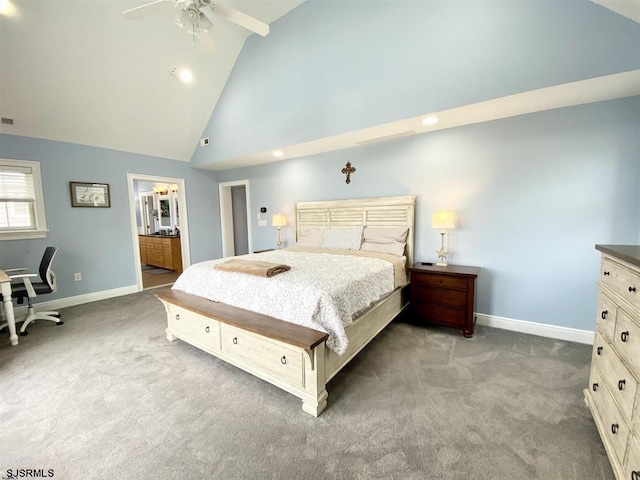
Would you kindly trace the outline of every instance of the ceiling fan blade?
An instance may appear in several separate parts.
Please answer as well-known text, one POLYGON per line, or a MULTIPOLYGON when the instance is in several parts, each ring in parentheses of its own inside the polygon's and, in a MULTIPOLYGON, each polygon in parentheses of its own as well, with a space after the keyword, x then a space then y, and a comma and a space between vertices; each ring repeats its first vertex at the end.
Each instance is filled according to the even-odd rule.
POLYGON ((269 25, 255 18, 228 6, 215 3, 210 6, 214 13, 221 17, 246 29, 265 37, 269 34, 269 25))
POLYGON ((200 33, 199 36, 201 47, 204 53, 211 54, 216 54, 216 46, 212 36, 210 33, 200 33))
POLYGON ((158 12, 162 9, 162 4, 170 0, 155 0, 153 2, 130 9, 122 12, 122 15, 126 18, 132 20, 136 20, 158 12))

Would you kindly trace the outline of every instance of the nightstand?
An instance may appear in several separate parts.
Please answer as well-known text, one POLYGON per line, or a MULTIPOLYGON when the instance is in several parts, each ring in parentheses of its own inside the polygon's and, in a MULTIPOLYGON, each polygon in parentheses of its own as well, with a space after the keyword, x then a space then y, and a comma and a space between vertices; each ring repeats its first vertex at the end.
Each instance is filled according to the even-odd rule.
POLYGON ((478 267, 452 265, 445 267, 428 265, 418 262, 409 268, 411 275, 411 312, 414 317, 421 321, 460 329, 466 338, 473 336, 475 319, 474 311, 475 303, 475 281, 480 271, 478 267))

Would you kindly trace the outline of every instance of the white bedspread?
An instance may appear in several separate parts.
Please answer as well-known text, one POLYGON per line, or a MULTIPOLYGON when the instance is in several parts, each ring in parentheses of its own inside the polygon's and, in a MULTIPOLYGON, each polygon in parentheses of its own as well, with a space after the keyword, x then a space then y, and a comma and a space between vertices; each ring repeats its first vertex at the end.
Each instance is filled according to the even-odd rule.
POLYGON ((394 265, 389 261, 377 258, 326 253, 309 253, 284 249, 238 257, 245 259, 257 259, 291 266, 291 270, 269 278, 235 272, 230 272, 214 269, 213 265, 227 260, 226 258, 194 264, 184 271, 172 288, 178 290, 263 314, 328 333, 327 346, 338 354, 345 353, 348 343, 344 327, 352 323, 354 314, 366 308, 394 289, 394 265))

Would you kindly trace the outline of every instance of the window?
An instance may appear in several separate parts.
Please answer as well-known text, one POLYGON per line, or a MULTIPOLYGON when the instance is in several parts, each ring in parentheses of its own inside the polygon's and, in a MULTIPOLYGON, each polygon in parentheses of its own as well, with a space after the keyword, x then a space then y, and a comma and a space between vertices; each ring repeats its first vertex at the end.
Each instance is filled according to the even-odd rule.
POLYGON ((31 161, 0 159, 0 240, 10 240, 34 238, 44 238, 47 233, 39 163, 31 161))

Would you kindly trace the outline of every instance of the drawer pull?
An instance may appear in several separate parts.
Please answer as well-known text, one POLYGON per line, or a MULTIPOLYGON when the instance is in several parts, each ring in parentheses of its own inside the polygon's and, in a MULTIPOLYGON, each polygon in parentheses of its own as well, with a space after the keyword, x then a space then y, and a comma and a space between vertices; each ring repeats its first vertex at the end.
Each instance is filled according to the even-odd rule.
POLYGON ((606 318, 608 314, 608 310, 604 310, 603 312, 602 310, 601 317, 603 320, 606 319, 606 318))
POLYGON ((603 351, 603 347, 602 346, 598 346, 596 352, 597 350, 597 355, 601 355, 602 351, 603 351))
POLYGON ((627 342, 629 336, 629 332, 627 331, 625 331, 621 333, 621 338, 622 342, 627 342))
POLYGON ((176 320, 179 320, 180 319, 180 315, 178 314, 176 314, 175 317, 176 320))
POLYGON ((604 275, 607 276, 611 275, 610 274, 610 272, 608 271, 604 271, 604 275))
POLYGON ((593 383, 592 385, 592 389, 595 393, 597 391, 599 386, 598 383, 593 383))
POLYGON ((282 364, 286 364, 287 363, 286 356, 285 357, 284 354, 280 360, 282 364))
POLYGON ((210 332, 210 327, 208 326, 205 327, 205 332, 208 333, 210 332))
POLYGON ((640 470, 634 470, 636 471, 632 471, 631 476, 631 480, 640 480, 640 470))
POLYGON ((618 388, 620 391, 624 390, 626 383, 627 382, 623 379, 618 381, 618 388))
POLYGON ((237 345, 238 343, 238 339, 239 338, 235 337, 232 339, 232 343, 237 345))
POLYGON ((619 424, 612 424, 611 426, 611 430, 612 434, 617 434, 619 428, 619 424))
POLYGON ((628 289, 629 292, 635 293, 636 291, 636 287, 631 287, 631 285, 628 289))

